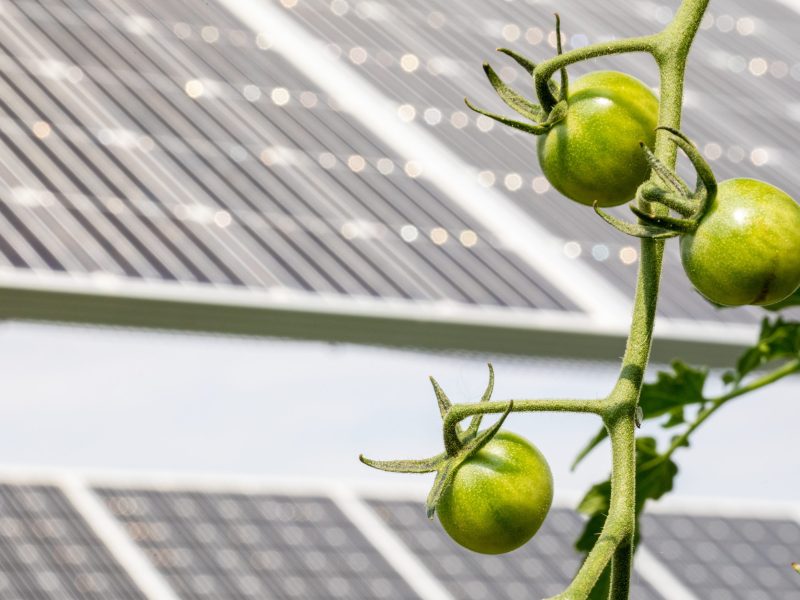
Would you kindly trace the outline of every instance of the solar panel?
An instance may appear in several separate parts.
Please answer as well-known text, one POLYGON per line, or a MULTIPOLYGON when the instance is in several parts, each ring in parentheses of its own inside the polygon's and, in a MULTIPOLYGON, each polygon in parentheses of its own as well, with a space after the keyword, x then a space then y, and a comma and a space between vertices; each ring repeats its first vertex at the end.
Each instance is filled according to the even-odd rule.
POLYGON ((97 490, 111 511, 125 526, 130 535, 146 552, 154 564, 182 598, 220 597, 242 599, 252 598, 305 599, 357 598, 365 600, 418 598, 412 590, 328 497, 186 492, 162 492, 105 488, 97 490))
POLYGON ((775 519, 735 518, 710 515, 702 516, 679 514, 651 514, 643 518, 642 529, 645 546, 700 598, 711 600, 800 600, 800 589, 796 574, 790 567, 800 547, 800 525, 794 521, 775 519))
POLYGON ((439 191, 417 177, 416 168, 395 157, 375 135, 341 112, 319 89, 269 50, 269 39, 250 32, 215 3, 78 0, 7 3, 0 18, 0 76, 8 89, 0 101, 0 183, 0 261, 8 267, 75 274, 95 273, 152 281, 196 283, 359 297, 454 301, 467 304, 576 310, 573 302, 439 191))
POLYGON ((144 600, 145 596, 137 589, 129 576, 120 566, 63 494, 56 487, 41 485, 18 485, 0 484, 0 597, 6 600, 33 600, 55 598, 68 598, 120 600, 144 600))
MULTIPOLYGON (((501 556, 482 555, 468 551, 454 543, 446 534, 438 523, 427 519, 422 504, 418 502, 370 500, 369 504, 403 541, 444 584, 454 597, 472 600, 526 600, 533 597, 550 597, 559 593, 570 583, 580 564, 580 555, 571 547, 582 527, 580 516, 571 511, 557 508, 552 509, 540 530, 531 541, 520 549, 501 556)), ((638 600, 660 600, 664 597, 657 593, 650 584, 634 573, 632 597, 638 600)))

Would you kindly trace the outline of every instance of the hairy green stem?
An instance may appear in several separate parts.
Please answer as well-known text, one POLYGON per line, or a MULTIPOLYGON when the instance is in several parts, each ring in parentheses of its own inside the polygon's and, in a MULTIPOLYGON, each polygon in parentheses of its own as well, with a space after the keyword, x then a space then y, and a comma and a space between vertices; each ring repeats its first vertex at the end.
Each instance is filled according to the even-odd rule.
POLYGON ((584 47, 560 54, 548 61, 542 63, 534 70, 534 82, 536 93, 545 112, 549 112, 554 106, 552 94, 549 89, 549 80, 555 72, 574 63, 597 57, 623 53, 646 52, 653 54, 656 42, 658 36, 644 36, 640 37, 616 40, 584 47))
MULTIPOLYGON (((600 538, 590 552, 572 583, 564 592, 550 600, 586 600, 607 564, 612 561, 612 578, 609 600, 628 600, 635 521, 635 412, 650 354, 663 256, 663 241, 643 238, 631 327, 619 377, 602 415, 610 436, 612 449, 611 504, 600 538)), ((546 99, 547 82, 558 69, 582 60, 606 55, 633 52, 648 52, 655 58, 660 74, 660 93, 659 126, 680 129, 685 68, 690 48, 708 4, 709 0, 683 0, 672 22, 661 32, 656 35, 609 42, 577 49, 540 64, 534 71, 534 81, 539 99, 546 99)), ((666 131, 659 129, 656 136, 655 156, 671 169, 676 165, 677 150, 666 131)), ((650 210, 643 200, 641 209, 650 210)), ((650 180, 656 183, 657 175, 653 174, 650 180)))

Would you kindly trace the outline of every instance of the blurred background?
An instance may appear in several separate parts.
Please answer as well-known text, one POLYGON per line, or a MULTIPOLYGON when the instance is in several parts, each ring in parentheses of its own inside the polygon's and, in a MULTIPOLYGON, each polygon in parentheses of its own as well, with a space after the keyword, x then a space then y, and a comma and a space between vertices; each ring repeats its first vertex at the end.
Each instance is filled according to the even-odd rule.
MULTIPOLYGON (((608 447, 602 447, 572 473, 569 463, 598 426, 592 416, 515 415, 508 426, 532 440, 551 461, 558 503, 535 542, 501 560, 463 553, 426 520, 420 504, 431 478, 369 472, 355 457, 424 457, 440 451, 441 429, 428 375, 435 375, 454 402, 476 401, 486 385, 488 361, 497 371, 495 398, 601 396, 614 383, 629 323, 639 247, 583 207, 560 198, 538 171, 533 139, 466 110, 463 96, 496 113, 505 111, 479 66, 489 59, 507 82, 531 95, 526 74, 493 48, 508 46, 538 61, 554 53, 553 11, 561 12, 565 49, 658 30, 671 19, 679 2, 436 1, 332 0, 38 0, 0 0, 0 359, 4 394, 0 415, 0 598, 536 598, 556 593, 568 582, 580 559, 570 548, 582 524, 573 509, 581 493, 608 474, 608 447)), ((800 382, 793 377, 731 404, 676 457, 681 467, 673 497, 645 520, 635 599, 800 599, 800 583, 787 565, 800 557, 800 454, 796 450, 800 382)), ((791 1, 712 0, 689 63, 684 126, 722 179, 739 175, 767 180, 796 196, 800 178, 793 166, 794 141, 800 136, 798 6, 791 1)), ((691 289, 669 242, 651 377, 674 357, 715 368, 713 380, 757 337, 760 308, 715 310, 691 289)), ((601 68, 624 69, 657 90, 657 72, 648 57, 629 55, 574 65, 571 76, 601 68)))

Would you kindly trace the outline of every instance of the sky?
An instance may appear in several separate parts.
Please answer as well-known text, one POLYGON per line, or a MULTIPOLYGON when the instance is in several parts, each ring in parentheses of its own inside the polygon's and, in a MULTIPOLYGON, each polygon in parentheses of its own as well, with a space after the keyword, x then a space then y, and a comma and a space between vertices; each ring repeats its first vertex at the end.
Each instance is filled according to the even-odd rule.
MULTIPOLYGON (((487 382, 487 359, 496 369, 495 399, 546 397, 598 397, 611 388, 618 367, 614 364, 431 353, 322 343, 227 337, 0 322, 0 372, 3 392, 0 407, 0 466, 92 469, 128 471, 317 478, 375 483, 432 482, 432 475, 396 475, 372 471, 357 461, 360 452, 377 459, 427 457, 442 451, 440 419, 427 375, 434 375, 454 402, 477 402, 487 382)), ((733 401, 694 435, 693 446, 675 455, 681 468, 675 495, 800 501, 800 452, 796 441, 800 419, 800 377, 733 401)), ((600 425, 592 415, 514 414, 505 427, 527 437, 546 455, 553 471, 557 493, 575 495, 608 475, 609 447, 603 445, 574 474, 568 469, 574 455, 600 425)))

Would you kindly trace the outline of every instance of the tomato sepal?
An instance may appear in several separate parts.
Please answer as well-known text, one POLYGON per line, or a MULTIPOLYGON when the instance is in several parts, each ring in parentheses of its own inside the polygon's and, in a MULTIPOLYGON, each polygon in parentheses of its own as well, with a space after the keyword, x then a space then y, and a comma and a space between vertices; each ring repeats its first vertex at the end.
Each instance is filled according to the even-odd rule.
POLYGON ((668 133, 670 140, 686 154, 695 169, 697 176, 697 183, 694 191, 672 170, 667 167, 643 142, 640 145, 652 170, 665 187, 660 187, 650 180, 640 186, 636 194, 637 202, 630 205, 630 209, 639 219, 638 223, 632 223, 619 219, 601 211, 595 202, 595 212, 611 225, 623 233, 640 238, 663 239, 693 233, 708 212, 716 197, 718 186, 710 167, 694 144, 680 131, 667 127, 657 127, 668 133), (673 217, 668 214, 669 209, 679 213, 681 217, 673 217), (668 210, 666 212, 657 210, 658 205, 668 210))
MULTIPOLYGON (((426 511, 428 518, 433 518, 438 502, 451 483, 460 465, 481 450, 498 432, 513 408, 513 401, 509 401, 508 406, 496 423, 482 432, 478 431, 483 417, 479 414, 472 416, 469 424, 465 431, 457 421, 443 431, 445 451, 432 457, 423 459, 404 459, 381 461, 370 459, 361 454, 358 459, 364 464, 381 471, 407 473, 423 473, 436 472, 436 476, 426 502, 426 511)), ((440 415, 444 421, 452 406, 450 399, 435 379, 429 377, 436 397, 440 415)), ((480 401, 489 403, 494 387, 494 368, 489 364, 489 381, 480 401)))

